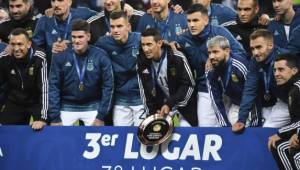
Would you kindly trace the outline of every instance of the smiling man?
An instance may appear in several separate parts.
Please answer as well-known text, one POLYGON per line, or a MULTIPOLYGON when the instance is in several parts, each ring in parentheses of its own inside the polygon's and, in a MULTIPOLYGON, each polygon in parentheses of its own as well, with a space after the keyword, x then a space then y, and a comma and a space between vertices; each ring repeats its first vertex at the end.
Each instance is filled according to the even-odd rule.
POLYGON ((0 124, 11 125, 28 125, 30 121, 31 115, 33 118, 32 128, 36 130, 42 129, 46 124, 47 118, 48 98, 47 65, 45 53, 40 50, 33 47, 28 34, 25 29, 18 28, 13 30, 10 36, 10 44, 12 52, 12 56, 4 52, 0 55, 0 104, 1 108, 0 113, 0 124))
POLYGON ((90 28, 88 23, 83 20, 76 20, 72 25, 72 30, 71 34, 72 38, 72 44, 73 48, 69 48, 63 52, 54 55, 50 71, 49 80, 49 114, 51 125, 61 125, 68 126, 73 125, 77 120, 82 120, 86 126, 96 125, 97 126, 104 125, 104 117, 108 114, 111 107, 111 103, 113 92, 113 81, 112 66, 110 61, 105 52, 96 47, 87 45, 90 38, 90 28))
POLYGON ((234 124, 232 128, 234 132, 241 132, 245 128, 245 124, 250 112, 253 108, 257 112, 256 116, 251 119, 252 126, 258 126, 279 128, 286 125, 289 121, 289 118, 287 104, 281 100, 277 98, 276 82, 273 73, 273 67, 276 56, 281 52, 274 46, 272 33, 264 29, 259 29, 251 34, 250 39, 250 45, 252 52, 253 56, 249 64, 249 69, 242 96, 239 113, 239 117, 237 123, 234 124))
POLYGON ((189 67, 187 60, 184 55, 184 54, 178 51, 173 52, 168 45, 164 45, 159 31, 151 27, 142 33, 140 53, 138 57, 138 72, 140 79, 140 88, 147 114, 151 115, 157 113, 162 115, 175 114, 179 115, 180 126, 198 126, 196 109, 187 111, 188 108, 192 106, 192 102, 196 101, 196 97, 193 93, 195 84, 192 73, 189 67))
POLYGON ((8 37, 11 31, 16 28, 24 28, 27 32, 30 38, 32 37, 36 24, 37 20, 35 16, 33 15, 32 4, 31 0, 9 0, 9 14, 11 19, 0 24, 0 38, 3 42, 8 43, 9 40, 8 37))

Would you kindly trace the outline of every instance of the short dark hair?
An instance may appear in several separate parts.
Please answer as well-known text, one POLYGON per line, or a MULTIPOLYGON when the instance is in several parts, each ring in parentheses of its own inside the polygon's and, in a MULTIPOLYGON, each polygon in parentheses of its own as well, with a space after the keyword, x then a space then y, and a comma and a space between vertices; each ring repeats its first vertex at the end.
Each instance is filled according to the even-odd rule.
MULTIPOLYGON (((33 0, 21 0, 25 3, 33 3, 33 0)), ((17 1, 15 0, 10 0, 7 2, 13 1, 17 1)))
POLYGON ((90 25, 87 21, 80 19, 75 20, 72 24, 72 31, 84 31, 89 33, 90 31, 90 25))
POLYGON ((285 60, 288 67, 291 68, 297 68, 297 69, 299 68, 298 63, 298 56, 296 54, 288 53, 284 53, 277 55, 277 57, 275 58, 275 62, 283 60, 285 60))
POLYGON ((109 16, 110 19, 115 20, 121 18, 125 18, 123 19, 128 20, 128 16, 127 15, 124 11, 120 10, 116 10, 112 11, 112 12, 109 16))
POLYGON ((12 36, 22 35, 23 34, 27 40, 31 40, 30 39, 28 32, 23 28, 16 28, 12 30, 9 36, 9 38, 12 36))
POLYGON ((141 35, 142 37, 153 36, 155 42, 157 42, 163 39, 162 38, 160 31, 154 28, 149 28, 145 30, 141 35))
MULTIPOLYGON (((259 5, 258 0, 252 0, 253 2, 254 7, 258 6, 259 5)), ((240 3, 238 2, 242 0, 238 0, 237 4, 240 3)))
POLYGON ((193 6, 192 4, 186 12, 187 15, 197 12, 199 12, 203 15, 208 16, 208 10, 201 4, 193 4, 193 6))
POLYGON ((256 39, 260 37, 262 37, 269 40, 273 42, 273 34, 269 31, 266 29, 259 29, 255 31, 250 35, 250 40, 252 40, 256 39))

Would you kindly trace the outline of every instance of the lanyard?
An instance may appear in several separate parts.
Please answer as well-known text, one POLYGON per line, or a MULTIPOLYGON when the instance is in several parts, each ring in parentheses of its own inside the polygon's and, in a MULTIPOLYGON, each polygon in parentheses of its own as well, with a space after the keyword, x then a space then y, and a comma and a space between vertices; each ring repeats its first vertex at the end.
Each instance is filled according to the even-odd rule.
POLYGON ((167 36, 168 38, 168 33, 169 25, 168 27, 169 21, 172 19, 173 15, 173 14, 170 10, 169 12, 166 20, 163 24, 163 22, 160 22, 154 18, 156 27, 157 30, 158 28, 161 32, 162 36, 162 38, 167 39, 168 39, 167 36), (160 25, 162 26, 162 29, 160 29, 161 27, 158 26, 160 25))
POLYGON ((79 77, 80 84, 83 84, 83 81, 86 68, 87 62, 87 56, 85 59, 83 65, 81 69, 81 70, 80 72, 79 63, 77 59, 75 54, 73 52, 74 61, 78 77, 79 77))
POLYGON ((264 77, 265 94, 269 94, 270 91, 269 90, 270 86, 269 88, 270 84, 271 77, 273 65, 274 62, 270 62, 272 63, 270 64, 266 74, 265 70, 263 73, 264 77))
POLYGON ((55 26, 60 33, 60 38, 65 38, 63 39, 66 40, 68 35, 68 31, 70 26, 70 23, 72 18, 72 14, 70 13, 67 20, 67 24, 65 28, 65 31, 62 33, 61 33, 59 28, 58 25, 56 18, 57 17, 52 17, 54 18, 54 22, 55 26), (62 36, 63 34, 63 37, 62 36))
POLYGON ((225 87, 224 85, 222 80, 221 80, 224 92, 225 92, 228 85, 231 73, 232 67, 232 60, 230 57, 228 63, 228 68, 226 73, 225 76, 225 87))
POLYGON ((157 70, 155 70, 155 68, 153 64, 151 66, 152 79, 152 83, 154 87, 155 87, 158 77, 159 74, 162 66, 163 62, 167 55, 167 52, 163 52, 165 53, 161 59, 160 60, 159 65, 157 70))

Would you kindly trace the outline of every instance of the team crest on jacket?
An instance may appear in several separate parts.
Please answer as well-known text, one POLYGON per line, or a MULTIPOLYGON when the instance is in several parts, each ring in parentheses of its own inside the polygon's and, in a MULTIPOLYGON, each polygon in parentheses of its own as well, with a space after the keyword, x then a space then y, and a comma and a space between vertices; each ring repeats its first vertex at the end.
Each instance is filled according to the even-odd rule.
POLYGON ((238 77, 234 74, 232 74, 231 77, 233 82, 239 82, 238 77))
POLYGON ((88 62, 87 66, 87 70, 90 71, 94 70, 94 65, 92 61, 88 62))
POLYGON ((136 47, 132 47, 132 56, 137 57, 137 56, 139 53, 139 49, 136 47))
POLYGON ((30 67, 28 73, 30 76, 33 76, 34 72, 34 67, 30 67))
POLYGON ((170 74, 173 76, 177 75, 176 74, 176 70, 173 66, 171 69, 170 67, 170 74))
POLYGON ((13 75, 17 74, 16 73, 14 69, 12 69, 10 73, 13 75))

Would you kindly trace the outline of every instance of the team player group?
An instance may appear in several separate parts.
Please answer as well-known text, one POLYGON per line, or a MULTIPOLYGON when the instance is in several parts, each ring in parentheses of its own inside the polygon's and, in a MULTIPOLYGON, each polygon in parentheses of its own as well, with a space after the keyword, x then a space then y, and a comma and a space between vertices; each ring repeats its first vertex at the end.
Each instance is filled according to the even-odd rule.
POLYGON ((80 121, 87 126, 113 125, 118 126, 138 126, 147 116, 155 113, 172 115, 178 122, 178 126, 221 127, 232 127, 232 132, 241 133, 248 127, 268 127, 279 128, 278 133, 270 137, 268 145, 281 169, 300 169, 300 151, 299 140, 300 118, 299 108, 300 94, 298 53, 300 49, 297 37, 300 33, 300 14, 293 6, 292 0, 271 0, 275 13, 274 19, 260 11, 257 0, 238 0, 236 11, 220 4, 211 3, 210 0, 194 0, 192 5, 185 11, 170 6, 170 0, 150 0, 151 8, 148 12, 139 11, 120 0, 104 0, 104 11, 98 12, 85 8, 71 8, 72 0, 51 0, 51 8, 47 10, 47 15, 38 18, 33 15, 33 6, 29 0, 9 0, 9 8, 10 20, 2 22, 0 26, 0 109, 0 124, 26 125, 33 118, 31 125, 34 130, 41 130, 45 125, 68 126, 80 121))

